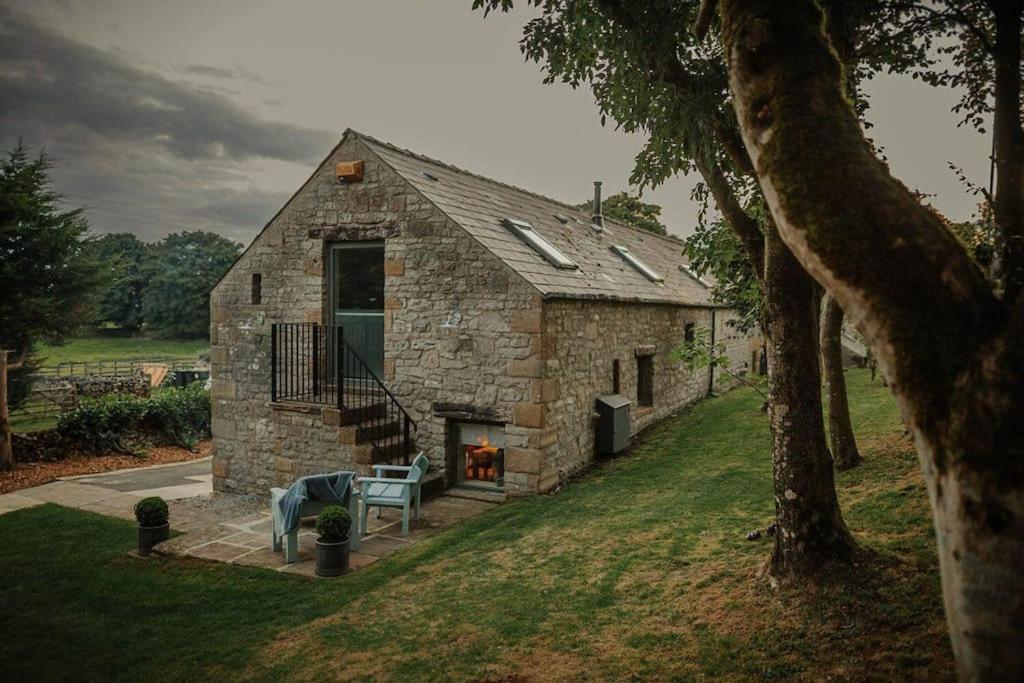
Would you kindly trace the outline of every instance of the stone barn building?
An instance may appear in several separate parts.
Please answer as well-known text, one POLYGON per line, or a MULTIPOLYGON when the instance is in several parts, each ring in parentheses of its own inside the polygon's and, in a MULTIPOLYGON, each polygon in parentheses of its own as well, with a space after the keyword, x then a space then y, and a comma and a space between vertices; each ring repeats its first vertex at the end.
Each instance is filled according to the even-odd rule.
POLYGON ((731 312, 711 304, 708 287, 686 268, 681 244, 530 192, 490 180, 349 130, 307 181, 275 215, 212 292, 211 350, 215 489, 259 493, 305 474, 346 469, 367 471, 372 462, 403 460, 413 448, 428 453, 434 485, 472 487, 501 496, 543 492, 595 459, 596 401, 604 395, 619 394, 619 427, 633 434, 702 396, 729 377, 720 370, 688 370, 672 356, 685 337, 703 326, 726 345, 732 371, 757 366, 760 338, 734 331, 731 312))

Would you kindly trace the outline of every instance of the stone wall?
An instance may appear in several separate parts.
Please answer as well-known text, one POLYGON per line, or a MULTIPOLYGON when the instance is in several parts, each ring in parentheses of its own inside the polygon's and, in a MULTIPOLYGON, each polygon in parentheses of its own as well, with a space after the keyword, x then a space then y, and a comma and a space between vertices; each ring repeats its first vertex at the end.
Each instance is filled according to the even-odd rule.
POLYGON ((369 151, 358 140, 351 140, 336 149, 257 238, 211 294, 211 365, 214 451, 213 470, 216 490, 265 492, 269 486, 284 485, 303 474, 351 468, 355 465, 351 445, 339 443, 339 429, 322 413, 271 407, 270 402, 270 346, 271 322, 324 322, 326 306, 325 259, 326 243, 335 236, 353 239, 382 239, 399 231, 398 221, 405 211, 430 214, 431 207, 411 194, 406 185, 379 164, 367 163, 362 184, 346 186, 336 180, 334 169, 338 161, 370 157, 369 151), (252 275, 261 274, 261 303, 252 304, 252 275))
MULTIPOLYGON (((619 393, 631 401, 631 421, 633 434, 707 394, 710 388, 709 369, 691 370, 672 358, 672 352, 682 344, 686 323, 693 323, 698 327, 711 327, 712 309, 661 305, 591 301, 555 300, 545 304, 544 346, 547 352, 546 379, 552 395, 545 408, 550 418, 544 432, 549 442, 543 450, 541 479, 547 486, 587 465, 594 458, 594 423, 595 401, 599 396, 613 393, 613 367, 619 361, 619 393), (653 363, 653 404, 649 407, 638 406, 638 360, 642 356, 650 356, 653 363)), ((742 372, 750 361, 750 351, 758 344, 755 337, 737 332, 726 322, 733 315, 720 309, 715 312, 715 341, 724 343, 733 371, 742 372)), ((715 389, 723 389, 735 381, 720 370, 715 370, 715 389)))
POLYGON ((513 493, 526 490, 529 477, 515 469, 523 463, 514 453, 528 446, 530 437, 540 425, 537 405, 532 393, 541 379, 542 364, 540 360, 541 300, 534 290, 448 219, 433 218, 409 222, 401 236, 386 243, 385 379, 400 402, 418 422, 417 448, 426 451, 435 469, 452 479, 445 463, 448 424, 453 417, 505 424, 508 455, 506 459, 506 488, 513 493))
MULTIPOLYGON (((547 301, 388 168, 360 141, 352 138, 337 148, 253 243, 211 294, 211 361, 215 489, 229 491, 265 492, 269 486, 283 486, 304 474, 342 469, 366 470, 368 447, 355 444, 352 429, 339 428, 337 410, 276 407, 270 404, 270 325, 275 322, 326 322, 327 316, 326 254, 332 241, 385 240, 384 381, 417 423, 416 445, 431 458, 432 474, 452 479, 446 461, 449 425, 452 419, 484 421, 506 426, 505 491, 512 495, 544 491, 592 459, 593 446, 592 414, 595 396, 611 392, 611 362, 621 359, 622 394, 636 397, 636 353, 653 353, 655 383, 653 408, 634 412, 634 430, 639 430, 707 392, 708 372, 688 373, 668 358, 681 341, 684 323, 710 324, 710 309, 579 301, 547 301), (364 160, 363 182, 340 184, 333 171, 338 161, 364 160), (261 275, 261 300, 252 304, 252 275, 261 275)), ((745 338, 727 342, 747 356, 745 338)))
POLYGON ((540 299, 516 275, 472 240, 384 164, 360 140, 349 140, 337 148, 241 258, 211 295, 211 360, 215 489, 261 492, 307 473, 359 467, 363 458, 344 430, 339 430, 329 414, 270 406, 270 324, 274 322, 323 322, 326 318, 325 257, 330 242, 384 239, 385 243, 385 320, 384 381, 418 423, 417 446, 429 454, 434 472, 445 476, 445 433, 448 416, 458 414, 507 424, 508 443, 526 445, 536 421, 530 392, 539 374, 540 299), (348 185, 337 182, 334 165, 347 160, 364 160, 364 181, 348 185), (261 274, 261 303, 251 304, 251 281, 254 273, 261 274))
POLYGON ((69 377, 65 379, 73 388, 78 398, 99 398, 110 394, 135 396, 141 398, 148 398, 151 393, 151 384, 148 377, 141 374, 135 375, 113 376, 102 376, 94 375, 69 377))

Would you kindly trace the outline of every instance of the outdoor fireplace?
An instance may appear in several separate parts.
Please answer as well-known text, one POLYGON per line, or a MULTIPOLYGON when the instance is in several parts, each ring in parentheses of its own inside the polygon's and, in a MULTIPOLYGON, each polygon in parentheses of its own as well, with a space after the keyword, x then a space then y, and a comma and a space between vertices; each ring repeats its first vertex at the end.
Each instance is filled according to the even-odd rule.
POLYGON ((504 488, 505 431, 503 425, 467 422, 452 422, 451 435, 453 468, 455 475, 455 483, 465 485, 496 488, 504 488))

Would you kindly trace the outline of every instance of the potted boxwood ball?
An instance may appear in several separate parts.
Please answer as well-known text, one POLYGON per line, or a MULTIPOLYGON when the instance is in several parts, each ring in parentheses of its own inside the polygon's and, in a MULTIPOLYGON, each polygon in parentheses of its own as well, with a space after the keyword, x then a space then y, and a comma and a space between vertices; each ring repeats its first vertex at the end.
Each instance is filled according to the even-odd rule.
POLYGON ((349 536, 352 518, 348 510, 340 506, 333 505, 325 508, 321 511, 316 520, 316 529, 318 536, 316 543, 316 575, 324 577, 332 577, 342 575, 349 567, 349 536))
POLYGON ((169 511, 166 503, 161 497, 147 497, 137 502, 134 508, 135 515, 138 523, 138 555, 148 557, 154 545, 168 539, 169 535, 169 511))

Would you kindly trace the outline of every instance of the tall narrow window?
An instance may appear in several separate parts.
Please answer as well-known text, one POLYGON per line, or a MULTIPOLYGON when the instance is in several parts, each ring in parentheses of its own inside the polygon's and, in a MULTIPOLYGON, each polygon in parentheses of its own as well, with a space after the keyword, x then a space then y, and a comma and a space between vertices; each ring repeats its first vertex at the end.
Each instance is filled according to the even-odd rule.
POLYGON ((694 341, 695 337, 695 324, 691 322, 685 324, 684 329, 684 341, 689 343, 694 341))
POLYGON ((259 273, 252 273, 251 292, 251 304, 256 305, 261 304, 262 296, 262 275, 259 273))
POLYGON ((637 356, 637 402, 640 407, 648 407, 653 406, 654 394, 654 385, 653 359, 652 355, 637 356))
POLYGON ((619 359, 614 359, 612 368, 613 380, 613 394, 620 394, 621 384, 621 365, 619 359))

